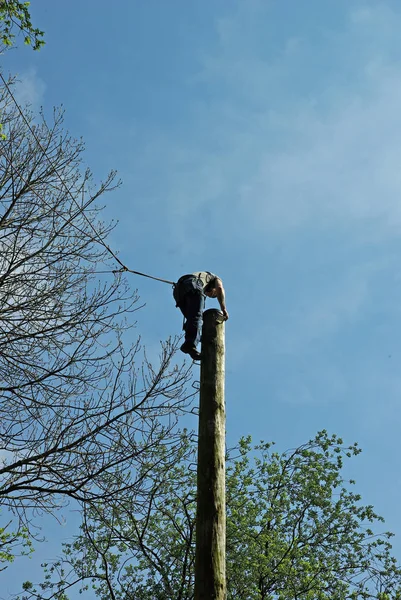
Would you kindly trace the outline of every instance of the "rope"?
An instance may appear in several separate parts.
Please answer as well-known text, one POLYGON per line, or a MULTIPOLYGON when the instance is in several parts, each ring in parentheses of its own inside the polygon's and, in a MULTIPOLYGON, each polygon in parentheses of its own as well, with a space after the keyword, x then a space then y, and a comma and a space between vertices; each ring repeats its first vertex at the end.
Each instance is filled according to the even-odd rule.
POLYGON ((128 272, 155 280, 169 284, 174 285, 176 285, 176 282, 171 281, 160 278, 136 271, 135 271, 124 266, 121 269, 113 271, 114 273, 119 272, 128 272))
MULTIPOLYGON (((104 241, 100 236, 93 225, 85 214, 58 172, 54 164, 49 157, 45 149, 42 145, 31 125, 25 116, 13 93, 8 83, 5 79, 0 70, 0 78, 8 92, 25 124, 52 168, 68 195, 76 206, 94 233, 95 237, 90 237, 91 240, 98 243, 105 248, 107 252, 111 255, 121 268, 116 270, 110 271, 114 273, 123 272, 128 272, 172 285, 176 285, 174 281, 167 280, 143 273, 128 268, 118 257, 104 241)), ((71 225, 82 233, 82 231, 69 219, 71 225)), ((27 183, 18 171, 13 167, 24 183, 27 183)), ((33 190, 31 191, 42 201, 44 200, 33 190)))

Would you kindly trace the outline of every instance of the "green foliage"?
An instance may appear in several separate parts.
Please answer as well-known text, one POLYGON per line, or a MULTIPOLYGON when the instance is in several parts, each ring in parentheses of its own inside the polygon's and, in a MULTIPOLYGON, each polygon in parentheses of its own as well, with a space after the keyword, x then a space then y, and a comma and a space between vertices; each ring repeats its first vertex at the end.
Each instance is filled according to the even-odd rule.
MULTIPOLYGON (((401 570, 391 553, 390 532, 378 535, 372 530, 384 521, 370 505, 363 505, 352 481, 345 481, 342 475, 343 462, 361 453, 357 445, 345 447, 341 438, 323 431, 305 445, 281 454, 274 451, 272 444, 262 442, 253 448, 250 437, 241 439, 237 448, 230 452, 227 463, 227 579, 229 600, 352 600, 358 599, 401 600, 401 570)), ((147 505, 138 506, 134 497, 128 498, 108 511, 101 506, 85 515, 81 534, 74 543, 64 546, 64 560, 46 567, 46 580, 39 592, 32 593, 25 598, 50 598, 66 590, 73 580, 81 582, 81 593, 90 587, 101 600, 128 600, 193 600, 194 541, 196 506, 196 476, 194 470, 195 445, 186 436, 174 468, 167 473, 162 468, 163 458, 161 454, 159 471, 154 472, 147 505)))
POLYGON ((14 45, 16 36, 15 31, 22 34, 24 38, 24 43, 31 46, 35 50, 40 49, 45 43, 43 39, 44 32, 33 26, 29 10, 30 2, 21 2, 18 0, 0 0, 0 36, 4 46, 9 47, 14 45))
POLYGON ((254 448, 258 453, 251 459, 252 449, 249 440, 242 440, 239 457, 228 470, 228 509, 227 534, 228 586, 231 598, 251 600, 269 599, 291 600, 295 597, 305 600, 340 600, 348 598, 378 598, 377 594, 389 589, 393 592, 401 589, 401 573, 390 553, 390 532, 376 537, 371 529, 371 524, 384 522, 374 511, 373 507, 360 505, 360 496, 352 491, 352 483, 344 481, 341 474, 344 459, 359 455, 360 449, 355 445, 344 449, 342 440, 323 431, 306 445, 281 455, 271 450, 271 445, 262 443, 254 448))
POLYGON ((33 548, 31 539, 26 528, 22 526, 19 527, 15 530, 10 530, 11 522, 0 528, 0 571, 5 569, 8 565, 10 563, 14 562, 16 556, 27 555, 31 554, 33 552, 33 548))

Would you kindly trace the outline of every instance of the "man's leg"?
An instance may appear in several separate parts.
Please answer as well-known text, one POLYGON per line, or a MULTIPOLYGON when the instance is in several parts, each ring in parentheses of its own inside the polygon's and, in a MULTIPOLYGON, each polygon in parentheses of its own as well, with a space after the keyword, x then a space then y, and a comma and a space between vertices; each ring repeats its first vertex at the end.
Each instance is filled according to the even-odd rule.
MULTIPOLYGON (((186 320, 184 327, 185 331, 185 342, 182 348, 183 351, 191 354, 188 350, 195 349, 200 340, 202 328, 204 304, 205 300, 202 293, 195 291, 185 295, 182 311, 186 320)), ((198 359, 200 356, 196 356, 198 359)))

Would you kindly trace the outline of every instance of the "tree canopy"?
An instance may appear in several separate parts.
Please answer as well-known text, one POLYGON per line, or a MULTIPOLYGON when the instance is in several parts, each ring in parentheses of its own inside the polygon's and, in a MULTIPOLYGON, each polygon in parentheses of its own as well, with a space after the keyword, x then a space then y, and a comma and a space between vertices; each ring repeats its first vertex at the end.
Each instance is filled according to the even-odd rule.
POLYGON ((0 0, 0 34, 2 43, 5 47, 9 47, 15 44, 16 35, 21 34, 26 45, 30 45, 34 50, 38 50, 45 43, 43 39, 44 32, 33 26, 29 9, 31 2, 22 2, 18 0, 0 0))
MULTIPOLYGON (((304 445, 282 453, 274 452, 272 443, 261 443, 252 447, 250 438, 241 439, 237 448, 230 452, 227 465, 227 577, 228 599, 235 600, 351 600, 362 599, 393 600, 401 598, 401 570, 391 552, 391 533, 377 534, 384 521, 371 506, 363 504, 353 481, 346 481, 342 474, 344 461, 359 455, 358 445, 345 446, 340 438, 323 431, 304 445)), ((45 581, 38 587, 28 583, 25 598, 62 598, 73 583, 83 590, 93 587, 101 600, 192 600, 194 583, 194 538, 196 531, 196 478, 194 470, 195 445, 186 438, 186 447, 171 470, 156 470, 151 500, 140 511, 134 498, 128 497, 115 506, 93 505, 85 512, 80 535, 72 544, 65 545, 63 560, 47 565, 45 581)))

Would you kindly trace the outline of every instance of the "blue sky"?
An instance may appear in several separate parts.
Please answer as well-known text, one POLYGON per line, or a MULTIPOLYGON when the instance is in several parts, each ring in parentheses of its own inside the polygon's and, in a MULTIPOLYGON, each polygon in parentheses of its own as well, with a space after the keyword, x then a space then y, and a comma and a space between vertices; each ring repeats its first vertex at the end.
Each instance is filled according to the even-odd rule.
MULTIPOLYGON (((177 0, 125 0, 112 4, 103 0, 72 0, 68 2, 32 2, 34 24, 45 30, 46 47, 36 54, 22 46, 2 56, 3 70, 19 74, 18 98, 50 113, 54 105, 64 104, 67 129, 86 140, 86 161, 98 181, 115 167, 124 183, 119 190, 104 197, 106 216, 120 221, 110 243, 130 268, 172 280, 187 272, 207 269, 220 275, 224 281, 230 318, 226 326, 227 360, 226 366, 227 440, 232 446, 240 435, 251 434, 255 440, 275 440, 280 451, 304 442, 324 428, 362 446, 364 452, 348 467, 364 500, 386 518, 386 528, 401 534, 399 446, 401 387, 401 60, 401 5, 395 1, 345 0, 204 0, 200 2, 177 0)), ((137 331, 152 352, 161 340, 180 331, 181 317, 174 305, 169 285, 131 276, 146 307, 137 314, 137 331)), ((66 525, 49 527, 52 544, 70 534, 74 518, 65 512, 66 525)), ((22 561, 1 576, 12 591, 22 566, 22 561)), ((40 549, 25 569, 33 577, 46 550, 40 549)), ((401 560, 401 537, 395 537, 394 550, 401 560)))

